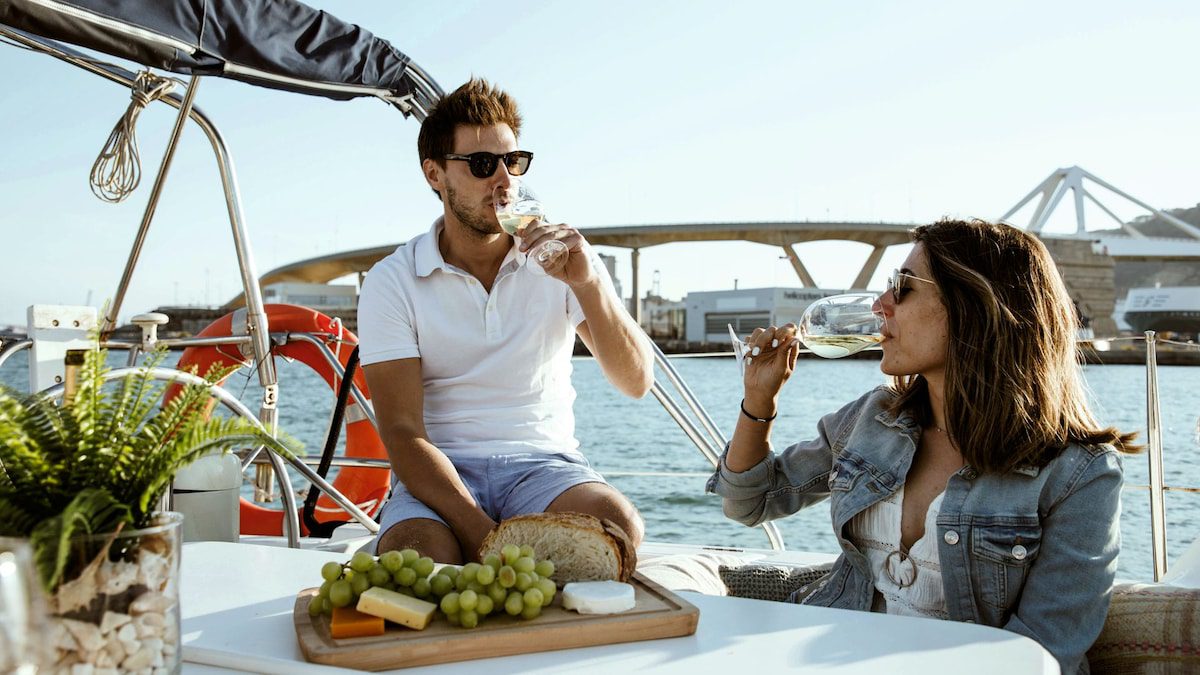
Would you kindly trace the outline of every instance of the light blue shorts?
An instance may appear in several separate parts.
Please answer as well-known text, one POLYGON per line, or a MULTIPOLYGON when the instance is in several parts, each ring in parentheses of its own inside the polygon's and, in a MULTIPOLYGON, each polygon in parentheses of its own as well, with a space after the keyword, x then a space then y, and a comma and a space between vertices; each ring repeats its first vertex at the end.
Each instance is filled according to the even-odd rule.
MULTIPOLYGON (((603 477, 592 468, 585 457, 577 453, 514 453, 500 455, 450 458, 464 485, 485 513, 497 522, 518 515, 543 512, 560 495, 573 486, 593 482, 606 483, 603 477)), ((402 521, 423 518, 446 524, 444 519, 408 491, 401 482, 394 480, 392 492, 379 513, 380 536, 402 521)))

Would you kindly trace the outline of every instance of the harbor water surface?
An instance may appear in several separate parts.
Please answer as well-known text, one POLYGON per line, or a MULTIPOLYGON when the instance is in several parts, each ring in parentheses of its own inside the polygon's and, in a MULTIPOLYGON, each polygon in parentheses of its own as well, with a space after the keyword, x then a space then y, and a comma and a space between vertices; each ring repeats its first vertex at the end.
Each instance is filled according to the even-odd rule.
MULTIPOLYGON (((645 518, 647 539, 657 541, 766 549, 768 542, 762 529, 745 527, 723 518, 720 499, 703 491, 711 466, 651 395, 639 401, 621 396, 607 383, 592 358, 574 359, 576 430, 582 449, 594 466, 633 500, 645 518)), ((803 359, 783 392, 772 441, 777 449, 814 435, 818 419, 884 381, 875 360, 832 361, 803 359)), ((1200 449, 1196 437, 1200 400, 1196 386, 1200 371, 1193 367, 1165 366, 1158 369, 1167 486, 1200 486, 1200 449)), ((281 426, 313 455, 321 452, 334 397, 325 383, 303 364, 279 361, 281 426)), ((1102 423, 1139 432, 1139 441, 1146 441, 1145 368, 1137 365, 1084 366, 1094 406, 1102 423)), ((1148 491, 1133 486, 1149 484, 1146 454, 1125 456, 1126 488, 1122 496, 1122 547, 1118 576, 1130 580, 1150 580, 1152 573, 1148 491)), ((730 433, 737 416, 741 390, 737 368, 731 357, 672 358, 672 362, 724 433, 730 433)), ((837 552, 826 501, 791 517, 777 521, 789 549, 837 552)), ((1200 534, 1200 494, 1167 491, 1168 559, 1172 561, 1200 534)), ((26 391, 27 352, 20 352, 0 368, 0 382, 26 391)), ((255 409, 259 391, 256 377, 246 368, 232 375, 227 386, 255 409)), ((124 354, 110 354, 112 366, 123 365, 124 354)))

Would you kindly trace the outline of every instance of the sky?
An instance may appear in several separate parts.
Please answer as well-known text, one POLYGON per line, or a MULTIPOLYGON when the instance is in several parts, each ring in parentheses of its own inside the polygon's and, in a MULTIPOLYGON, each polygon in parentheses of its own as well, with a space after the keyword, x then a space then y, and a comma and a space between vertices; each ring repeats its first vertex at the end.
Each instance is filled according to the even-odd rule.
MULTIPOLYGON (((1077 165, 1158 208, 1189 207, 1200 201, 1195 158, 1200 156, 1200 90, 1195 85, 1200 4, 1190 0, 1151 2, 778 2, 685 0, 378 2, 318 0, 311 4, 370 30, 410 56, 449 91, 473 75, 487 77, 517 97, 525 119, 520 146, 537 154, 528 178, 556 220, 580 227, 696 222, 833 220, 920 223, 946 216, 998 218, 1059 167, 1077 165)), ((138 126, 143 183, 127 201, 113 206, 93 197, 87 183, 92 163, 128 103, 128 91, 46 56, 0 43, 0 325, 23 325, 28 304, 102 304, 114 295, 176 112, 160 103, 142 112, 138 126)), ((415 146, 419 124, 375 99, 336 102, 206 77, 195 101, 223 133, 235 162, 257 273, 308 258, 356 248, 400 243, 428 229, 442 208, 421 177, 415 146)), ((201 131, 186 129, 122 313, 123 318, 166 304, 223 304, 241 289, 216 163, 201 131)), ((657 274, 661 295, 677 300, 690 291, 800 285, 780 248, 742 242, 670 244, 641 250, 641 290, 650 290, 657 274)), ((821 287, 847 288, 870 251, 864 244, 818 241, 797 250, 821 287)), ((895 246, 884 256, 872 288, 908 253, 895 246)), ((1101 190, 1097 196, 1124 219, 1142 212, 1101 190)), ((628 293, 630 268, 627 250, 600 248, 618 257, 618 276, 628 293)), ((1074 214, 1061 208, 1047 231, 1073 229, 1074 214)), ((1090 212, 1089 229, 1113 226, 1090 212)))

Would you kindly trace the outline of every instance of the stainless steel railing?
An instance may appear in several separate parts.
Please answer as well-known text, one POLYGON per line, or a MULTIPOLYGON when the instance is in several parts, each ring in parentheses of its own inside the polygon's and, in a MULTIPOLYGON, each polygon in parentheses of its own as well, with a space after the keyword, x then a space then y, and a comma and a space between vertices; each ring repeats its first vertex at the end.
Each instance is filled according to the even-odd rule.
MULTIPOLYGON (((656 377, 651 390, 655 397, 686 435, 715 468, 719 466, 719 458, 728 442, 680 375, 656 344, 647 337, 652 347, 656 365, 666 374, 668 380, 683 399, 688 408, 698 421, 699 425, 689 417, 659 381, 656 377)), ((785 543, 777 525, 772 522, 766 522, 760 525, 767 537, 771 548, 775 550, 785 550, 785 543)))
POLYGON ((1166 574, 1167 562, 1163 470, 1163 451, 1159 403, 1155 331, 1145 331, 1146 361, 1147 440, 1149 469, 1150 493, 1151 537, 1154 582, 1158 582, 1166 574))

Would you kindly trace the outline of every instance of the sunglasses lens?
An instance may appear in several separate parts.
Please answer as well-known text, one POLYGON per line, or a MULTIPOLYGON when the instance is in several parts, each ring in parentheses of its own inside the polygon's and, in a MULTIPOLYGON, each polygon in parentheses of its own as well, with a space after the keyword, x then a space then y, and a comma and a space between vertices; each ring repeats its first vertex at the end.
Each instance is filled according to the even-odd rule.
POLYGON ((891 292, 894 304, 899 304, 901 297, 901 293, 902 289, 901 284, 901 276, 898 270, 894 270, 888 281, 888 290, 891 292))
POLYGON ((496 169, 498 162, 498 156, 484 152, 470 154, 469 165, 470 169, 473 175, 478 178, 487 178, 492 176, 496 169))
POLYGON ((506 165, 510 174, 516 176, 523 175, 527 170, 531 162, 531 155, 523 152, 514 152, 505 156, 506 165))

